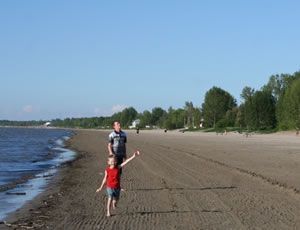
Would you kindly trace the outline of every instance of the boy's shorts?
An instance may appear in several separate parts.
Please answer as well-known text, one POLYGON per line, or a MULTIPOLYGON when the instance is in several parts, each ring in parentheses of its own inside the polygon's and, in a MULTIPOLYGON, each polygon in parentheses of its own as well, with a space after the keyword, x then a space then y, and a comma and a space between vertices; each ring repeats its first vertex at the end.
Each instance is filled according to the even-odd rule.
POLYGON ((111 188, 107 187, 106 189, 108 197, 113 198, 119 199, 120 194, 120 190, 122 189, 118 188, 111 188))

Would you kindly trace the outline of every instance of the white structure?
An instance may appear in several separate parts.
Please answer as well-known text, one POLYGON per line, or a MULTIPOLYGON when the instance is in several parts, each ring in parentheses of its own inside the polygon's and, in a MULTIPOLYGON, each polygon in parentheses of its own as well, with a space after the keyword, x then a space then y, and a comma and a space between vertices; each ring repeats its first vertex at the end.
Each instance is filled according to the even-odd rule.
POLYGON ((47 122, 43 125, 46 127, 49 127, 51 124, 51 122, 47 122))
POLYGON ((203 122, 204 124, 204 120, 205 119, 201 118, 201 122, 199 126, 201 128, 205 127, 204 126, 203 122))
POLYGON ((140 123, 140 119, 137 119, 133 121, 131 126, 128 127, 131 129, 137 128, 137 127, 140 123))

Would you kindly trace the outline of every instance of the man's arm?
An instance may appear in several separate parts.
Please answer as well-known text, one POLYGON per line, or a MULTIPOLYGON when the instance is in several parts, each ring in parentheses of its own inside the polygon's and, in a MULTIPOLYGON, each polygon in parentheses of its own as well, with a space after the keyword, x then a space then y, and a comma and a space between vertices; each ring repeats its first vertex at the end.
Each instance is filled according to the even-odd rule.
MULTIPOLYGON (((124 135, 124 145, 125 145, 124 147, 126 150, 127 137, 127 134, 124 132, 123 131, 124 135)), ((126 151, 125 149, 124 157, 123 155, 123 160, 126 161, 127 157, 126 151)))
POLYGON ((111 142, 109 142, 108 145, 108 151, 109 155, 113 155, 112 146, 111 142))
POLYGON ((132 160, 138 155, 140 155, 140 153, 141 152, 138 151, 134 152, 132 156, 124 161, 120 166, 121 167, 123 167, 132 160))
POLYGON ((113 133, 109 134, 108 140, 108 144, 107 148, 108 146, 108 151, 109 155, 113 155, 113 145, 112 147, 114 139, 113 138, 112 134, 113 133))

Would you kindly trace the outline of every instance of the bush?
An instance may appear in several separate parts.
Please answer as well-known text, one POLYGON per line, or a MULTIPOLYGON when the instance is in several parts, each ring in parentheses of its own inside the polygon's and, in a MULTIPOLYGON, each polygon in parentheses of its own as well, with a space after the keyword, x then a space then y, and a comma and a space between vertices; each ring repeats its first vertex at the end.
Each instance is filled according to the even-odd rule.
POLYGON ((216 127, 217 129, 220 128, 226 128, 228 125, 228 121, 224 118, 220 120, 216 123, 216 127))

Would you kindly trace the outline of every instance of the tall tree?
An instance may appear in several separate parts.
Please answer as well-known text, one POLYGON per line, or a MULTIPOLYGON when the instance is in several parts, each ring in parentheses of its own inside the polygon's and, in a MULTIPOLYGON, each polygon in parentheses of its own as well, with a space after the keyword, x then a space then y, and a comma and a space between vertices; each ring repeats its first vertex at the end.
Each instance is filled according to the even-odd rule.
POLYGON ((279 120, 279 128, 282 129, 299 129, 300 127, 300 77, 293 81, 286 91, 282 99, 282 103, 279 106, 280 113, 279 120))
POLYGON ((241 94, 241 98, 245 101, 250 100, 253 95, 255 91, 253 88, 247 86, 245 87, 244 87, 241 94))
POLYGON ((140 120, 140 124, 139 126, 143 128, 147 126, 150 126, 151 124, 151 119, 152 115, 150 111, 146 110, 141 114, 140 113, 138 117, 140 120))
POLYGON ((130 108, 125 108, 121 113, 120 121, 123 126, 126 127, 130 126, 132 122, 132 121, 136 119, 138 113, 137 112, 133 107, 128 107, 130 108))
POLYGON ((167 118, 165 119, 164 123, 164 127, 168 129, 174 129, 183 128, 184 126, 184 119, 186 115, 184 109, 178 109, 176 110, 171 107, 168 110, 167 118))
POLYGON ((253 97, 253 107, 251 107, 255 110, 251 113, 255 116, 253 120, 255 122, 252 124, 254 128, 263 129, 269 128, 273 128, 276 126, 275 105, 275 99, 272 94, 268 91, 256 91, 253 97))
POLYGON ((184 105, 185 113, 185 125, 189 127, 193 127, 194 125, 194 118, 195 120, 194 113, 194 107, 192 102, 187 102, 189 101, 185 102, 185 107, 184 105))
POLYGON ((166 116, 166 111, 159 107, 156 107, 152 109, 151 125, 158 126, 162 126, 162 124, 165 114, 166 116))
POLYGON ((244 125, 248 128, 253 126, 253 124, 256 124, 256 116, 255 107, 253 102, 253 98, 255 91, 253 88, 247 86, 245 87, 244 87, 241 94, 241 98, 243 99, 243 102, 240 107, 240 111, 239 118, 240 118, 244 119, 239 121, 240 125, 244 125))
POLYGON ((275 112, 275 99, 273 95, 272 96, 272 91, 267 88, 262 88, 264 89, 260 91, 256 91, 249 87, 245 87, 242 91, 241 97, 245 101, 240 105, 240 110, 238 114, 239 124, 242 125, 246 125, 247 129, 260 129, 271 128, 275 127, 276 123, 275 112))
POLYGON ((204 121, 208 127, 216 127, 216 123, 220 120, 224 118, 225 118, 226 112, 236 106, 236 100, 226 91, 222 89, 217 87, 213 87, 205 94, 205 98, 204 102, 202 106, 203 109, 204 121))

